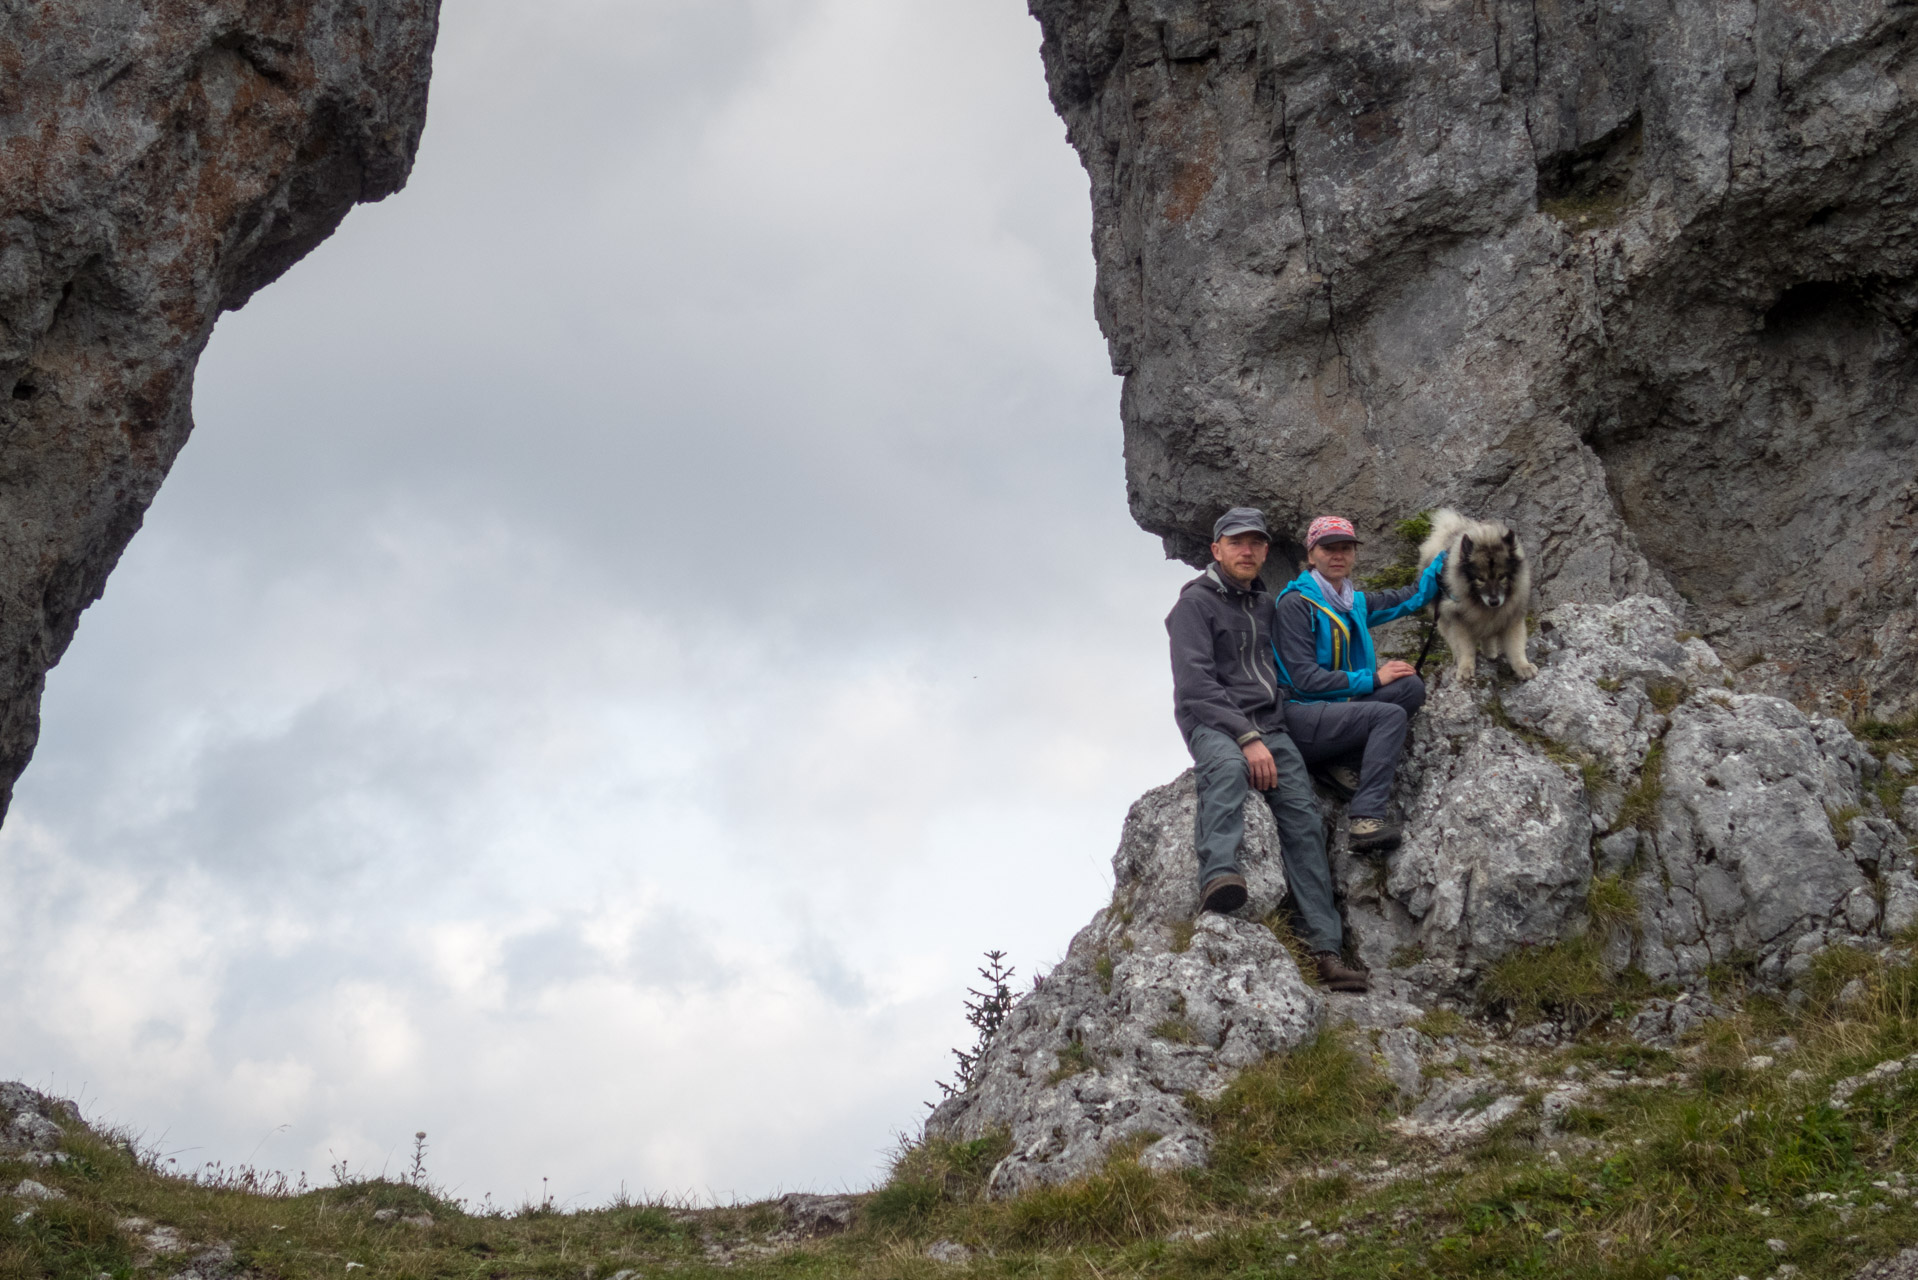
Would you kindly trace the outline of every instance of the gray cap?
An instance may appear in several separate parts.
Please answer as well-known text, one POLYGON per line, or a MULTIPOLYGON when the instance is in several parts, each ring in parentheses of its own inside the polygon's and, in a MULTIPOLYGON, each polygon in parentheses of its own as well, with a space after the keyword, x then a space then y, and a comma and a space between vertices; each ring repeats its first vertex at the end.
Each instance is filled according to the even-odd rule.
POLYGON ((1213 541, 1218 541, 1232 534, 1247 532, 1256 532, 1272 540, 1261 510, 1248 507, 1236 507, 1229 510, 1216 521, 1213 530, 1213 541))

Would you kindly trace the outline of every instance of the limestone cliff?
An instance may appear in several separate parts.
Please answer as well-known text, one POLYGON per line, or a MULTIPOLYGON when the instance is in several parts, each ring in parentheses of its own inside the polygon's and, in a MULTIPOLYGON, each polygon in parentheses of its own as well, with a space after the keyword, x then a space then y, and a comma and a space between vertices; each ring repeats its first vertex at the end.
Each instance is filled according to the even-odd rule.
POLYGON ((1513 520, 1537 551, 1544 604, 1651 593, 1690 602, 1688 622, 1733 659, 1785 659, 1791 695, 1825 691, 1886 717, 1918 708, 1918 360, 1918 242, 1913 223, 1918 8, 1882 0, 1779 5, 1723 0, 1034 0, 1051 94, 1092 181, 1098 316, 1124 384, 1123 412, 1131 509, 1175 554, 1194 560, 1219 509, 1252 501, 1295 532, 1317 510, 1348 512, 1369 532, 1438 502, 1513 520))
POLYGON ((34 747, 43 677, 68 646, 81 611, 97 597, 190 431, 194 367, 218 316, 239 307, 331 233, 354 203, 382 199, 405 184, 423 128, 438 0, 220 0, 142 4, 124 0, 43 0, 0 6, 0 552, 0 815, 34 747))

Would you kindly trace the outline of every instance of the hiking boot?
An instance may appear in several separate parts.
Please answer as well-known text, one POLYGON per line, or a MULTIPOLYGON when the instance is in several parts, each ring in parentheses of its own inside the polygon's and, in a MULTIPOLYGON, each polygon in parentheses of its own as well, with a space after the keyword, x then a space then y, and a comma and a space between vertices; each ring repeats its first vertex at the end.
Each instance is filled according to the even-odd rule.
POLYGON ((1351 818, 1348 828, 1348 848, 1355 853, 1386 852, 1397 848, 1401 844, 1402 834, 1400 826, 1385 819, 1368 817, 1351 818))
POLYGON ((1206 884, 1202 891, 1202 910, 1220 913, 1229 913, 1242 907, 1247 899, 1247 887, 1244 878, 1236 874, 1227 873, 1215 877, 1206 884))
POLYGON ((1369 991, 1369 974, 1364 970, 1346 966, 1337 952, 1323 951, 1314 955, 1320 980, 1332 991, 1362 994, 1369 991))
POLYGON ((1313 772, 1313 777, 1330 791, 1341 801, 1349 802, 1356 793, 1360 782, 1360 777, 1357 770, 1347 765, 1336 765, 1331 767, 1313 772))

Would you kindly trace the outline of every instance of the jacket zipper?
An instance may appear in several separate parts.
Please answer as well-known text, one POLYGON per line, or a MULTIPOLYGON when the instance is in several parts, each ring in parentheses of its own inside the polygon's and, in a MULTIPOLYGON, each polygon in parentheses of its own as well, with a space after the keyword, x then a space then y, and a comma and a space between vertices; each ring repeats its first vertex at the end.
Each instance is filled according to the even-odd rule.
POLYGON ((1256 616, 1253 611, 1256 597, 1246 597, 1243 607, 1252 626, 1251 641, 1241 643, 1240 656, 1243 670, 1252 675, 1276 705, 1276 689, 1264 680, 1263 673, 1256 670, 1256 663, 1249 660, 1251 651, 1256 649, 1256 616))

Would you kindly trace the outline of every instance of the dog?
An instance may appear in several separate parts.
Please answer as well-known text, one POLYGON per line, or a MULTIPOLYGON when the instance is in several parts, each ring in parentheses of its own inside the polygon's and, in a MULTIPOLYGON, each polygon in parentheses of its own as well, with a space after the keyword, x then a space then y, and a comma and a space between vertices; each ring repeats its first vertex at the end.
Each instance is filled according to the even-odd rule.
POLYGON ((1503 652, 1516 676, 1525 681, 1537 676, 1537 667, 1526 658, 1527 616, 1531 590, 1530 564, 1513 530, 1503 522, 1472 520, 1451 509, 1440 509, 1431 516, 1431 532, 1419 548, 1421 572, 1442 552, 1447 556, 1441 579, 1444 595, 1438 603, 1436 628, 1456 658, 1456 677, 1469 681, 1475 676, 1475 655, 1482 651, 1487 660, 1494 660, 1503 652))

